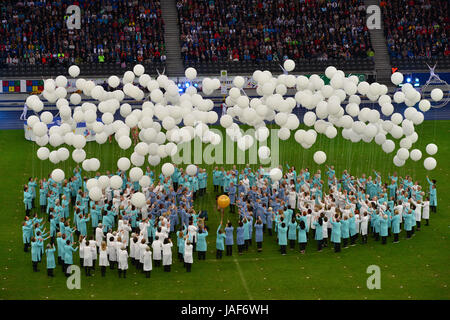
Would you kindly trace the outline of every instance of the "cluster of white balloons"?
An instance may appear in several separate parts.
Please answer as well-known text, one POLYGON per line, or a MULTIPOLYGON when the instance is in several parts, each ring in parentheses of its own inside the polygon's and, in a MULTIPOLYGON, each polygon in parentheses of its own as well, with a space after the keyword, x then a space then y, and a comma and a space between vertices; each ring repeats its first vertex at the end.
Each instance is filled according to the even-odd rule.
MULTIPOLYGON (((132 144, 130 133, 132 128, 138 127, 140 142, 136 144, 130 158, 118 158, 117 165, 120 170, 130 170, 130 178, 144 186, 149 185, 150 179, 143 175, 141 168, 146 161, 153 166, 159 165, 163 160, 176 154, 181 143, 189 142, 197 137, 204 143, 219 145, 222 137, 210 130, 209 125, 219 122, 240 150, 249 150, 257 141, 263 143, 271 134, 265 123, 274 121, 280 128, 277 135, 280 140, 287 140, 293 135, 296 142, 307 150, 315 144, 319 133, 333 140, 341 128, 342 137, 355 143, 362 141, 369 143, 374 140, 386 153, 393 153, 396 147, 394 140, 399 140, 399 147, 393 159, 395 165, 402 166, 408 158, 418 162, 422 156, 421 150, 411 148, 419 137, 414 128, 425 120, 423 113, 430 109, 431 103, 409 84, 405 84, 391 97, 385 84, 361 82, 356 75, 346 76, 343 71, 331 66, 325 69, 325 76, 331 80, 327 85, 317 73, 308 77, 289 74, 295 67, 295 61, 286 60, 283 65, 285 73, 274 77, 270 71, 255 70, 251 80, 256 86, 258 97, 249 98, 243 89, 247 80, 241 76, 235 77, 226 99, 227 113, 219 117, 213 109, 215 103, 206 97, 222 86, 218 78, 204 78, 202 82, 202 95, 198 93, 196 87, 190 86, 181 95, 176 83, 163 74, 155 78, 145 73, 145 68, 139 64, 124 73, 122 79, 112 74, 107 81, 112 90, 108 91, 91 80, 78 78, 74 85, 86 96, 94 99, 97 103, 83 102, 80 94, 74 93, 67 97, 67 78, 62 75, 44 82, 43 98, 57 105, 61 122, 50 127, 54 119, 52 113, 43 110, 44 105, 38 95, 29 96, 25 102, 36 113, 26 119, 36 137, 36 142, 40 147, 36 153, 40 160, 48 159, 55 164, 68 159, 70 152, 61 145, 73 146, 72 159, 88 171, 97 171, 101 164, 97 158, 86 159, 86 137, 74 133, 77 123, 86 123, 86 127, 95 132, 95 141, 99 144, 105 143, 112 136, 122 150, 128 150, 132 144), (389 120, 382 120, 379 110, 360 107, 362 95, 379 104, 382 113, 389 120), (296 105, 307 109, 302 120, 309 129, 298 129, 300 121, 293 111, 296 105), (129 103, 122 103, 126 95, 139 102, 145 99, 140 108, 133 109, 129 103), (395 112, 394 103, 405 103, 408 107, 403 114, 395 112), (249 125, 255 129, 254 134, 243 134, 240 124, 249 125), (117 112, 123 117, 124 121, 114 119, 117 112), (46 147, 48 143, 58 150, 51 151, 46 147), (287 96, 288 90, 296 92, 293 97, 287 96), (142 88, 146 88, 149 92, 147 99, 142 88), (117 89, 122 82, 123 88, 117 89)), ((97 199, 106 185, 114 189, 121 187, 121 177, 114 176, 100 185, 91 184, 90 196, 97 199)), ((263 160, 270 157, 271 149, 263 144, 258 150, 258 157, 263 160)), ((325 164, 327 157, 324 151, 317 151, 312 158, 318 164, 325 164)), ((424 162, 425 169, 431 170, 436 167, 436 160, 429 156, 424 162)), ((186 68, 185 75, 190 81, 198 77, 195 68, 186 68)), ((165 176, 173 174, 174 166, 170 163, 164 163, 162 171, 165 176)), ((403 81, 403 75, 397 71, 391 78, 393 84, 400 85, 403 81)), ((443 98, 442 90, 434 89, 430 95, 435 102, 443 98)), ((79 67, 71 66, 68 72, 75 79, 80 73, 79 67)), ((185 168, 188 175, 195 175, 198 169, 194 164, 185 168)), ((430 143, 426 150, 429 155, 434 155, 438 148, 430 143)), ((269 175, 274 179, 281 178, 280 173, 274 168, 269 175)), ((138 204, 143 204, 138 195, 134 201, 138 204)), ((59 171, 54 175, 60 179, 59 171)))

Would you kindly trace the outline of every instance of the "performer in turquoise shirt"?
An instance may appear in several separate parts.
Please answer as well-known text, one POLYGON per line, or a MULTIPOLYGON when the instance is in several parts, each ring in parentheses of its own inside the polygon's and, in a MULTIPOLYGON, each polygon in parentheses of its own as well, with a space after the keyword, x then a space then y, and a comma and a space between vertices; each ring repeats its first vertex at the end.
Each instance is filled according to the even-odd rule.
POLYGON ((225 248, 225 241, 226 237, 225 232, 221 229, 222 225, 222 221, 221 221, 217 229, 216 234, 216 259, 222 259, 223 252, 225 248))
POLYGON ((388 221, 389 223, 388 217, 385 213, 381 218, 380 216, 380 235, 382 239, 382 243, 384 246, 387 242, 388 230, 388 221))
POLYGON ((339 217, 338 219, 338 214, 336 214, 334 218, 333 218, 331 222, 332 225, 331 242, 335 243, 334 244, 334 248, 335 252, 340 252, 341 250, 340 246, 341 244, 341 225, 339 217))
POLYGON ((205 260, 206 258, 207 245, 206 238, 208 236, 208 232, 206 229, 200 228, 198 231, 196 249, 198 253, 198 259, 201 260, 205 260))
POLYGON ((429 204, 432 212, 436 213, 437 209, 437 197, 436 180, 430 180, 428 176, 426 177, 429 184, 429 192, 430 196, 429 197, 430 200, 429 204))
POLYGON ((29 190, 28 186, 24 186, 24 191, 23 196, 24 194, 24 199, 23 201, 25 205, 25 207, 26 215, 29 216, 32 208, 32 204, 33 198, 31 191, 29 190))
POLYGON ((72 247, 70 240, 66 240, 66 244, 64 248, 65 255, 64 258, 64 271, 67 277, 71 275, 68 273, 68 269, 73 263, 73 252, 76 252, 78 249, 78 247, 72 247))
POLYGON ((287 238, 287 234, 288 228, 286 224, 287 223, 281 222, 278 226, 278 243, 280 246, 280 250, 282 255, 286 255, 287 238))
POLYGON ((323 235, 322 228, 323 222, 322 217, 317 217, 313 224, 315 227, 315 239, 317 242, 317 247, 319 252, 322 251, 323 235))
POLYGON ((220 179, 221 171, 218 170, 218 167, 215 167, 213 171, 213 181, 214 191, 216 194, 219 190, 220 183, 220 179))
POLYGON ((200 196, 202 196, 205 194, 206 194, 207 181, 207 177, 208 177, 207 173, 205 169, 200 169, 200 173, 198 175, 199 182, 199 186, 200 196))
POLYGON ((34 237, 32 237, 31 240, 31 248, 32 264, 34 273, 39 271, 37 268, 38 264, 40 261, 41 253, 40 255, 41 250, 40 246, 42 242, 42 239, 39 239, 39 240, 34 237))
POLYGON ((46 249, 47 271, 48 276, 52 277, 54 276, 53 271, 56 266, 55 264, 55 260, 54 255, 55 249, 53 245, 52 244, 48 244, 46 249))
POLYGON ((390 218, 391 222, 391 228, 392 232, 394 235, 394 243, 398 243, 399 242, 400 224, 400 215, 398 211, 396 210, 395 209, 394 215, 390 218))

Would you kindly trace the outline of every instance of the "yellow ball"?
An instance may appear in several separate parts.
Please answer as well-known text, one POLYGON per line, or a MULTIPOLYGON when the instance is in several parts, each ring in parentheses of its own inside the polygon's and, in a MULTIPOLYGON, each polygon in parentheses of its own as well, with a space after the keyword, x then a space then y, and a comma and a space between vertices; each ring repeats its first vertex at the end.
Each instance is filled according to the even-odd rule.
POLYGON ((220 208, 225 208, 229 206, 230 204, 230 198, 226 195, 222 195, 218 197, 217 201, 220 208))

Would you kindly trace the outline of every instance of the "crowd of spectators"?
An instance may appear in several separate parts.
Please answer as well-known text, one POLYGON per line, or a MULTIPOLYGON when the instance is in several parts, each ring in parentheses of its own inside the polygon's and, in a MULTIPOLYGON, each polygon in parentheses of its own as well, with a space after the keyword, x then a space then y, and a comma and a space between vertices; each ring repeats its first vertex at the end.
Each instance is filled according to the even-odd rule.
POLYGON ((373 57, 374 52, 371 46, 369 32, 366 25, 366 8, 363 0, 179 0, 177 4, 180 26, 181 47, 182 55, 185 61, 217 61, 230 60, 237 61, 248 60, 259 61, 263 60, 280 61, 287 59, 311 59, 326 60, 330 58, 351 59, 357 57, 373 57))
POLYGON ((389 53, 392 58, 398 58, 402 59, 413 58, 425 58, 450 56, 450 52, 447 35, 449 32, 449 1, 444 0, 390 0, 381 2, 384 20, 385 34, 387 41, 389 53))
POLYGON ((46 64, 50 65, 61 64, 74 64, 100 62, 123 64, 139 62, 145 63, 165 61, 164 30, 164 22, 161 16, 160 2, 156 0, 145 1, 141 0, 107 0, 93 1, 89 0, 29 1, 3 0, 0 3, 0 64, 46 64), (69 5, 78 5, 81 10, 81 29, 68 30, 66 22, 67 18, 66 10, 69 5))

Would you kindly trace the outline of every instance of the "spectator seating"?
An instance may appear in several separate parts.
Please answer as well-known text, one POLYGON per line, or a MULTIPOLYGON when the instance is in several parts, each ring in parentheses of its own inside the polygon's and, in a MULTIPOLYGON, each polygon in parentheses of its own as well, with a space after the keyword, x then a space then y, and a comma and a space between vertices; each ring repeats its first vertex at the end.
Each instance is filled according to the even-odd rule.
POLYGON ((164 22, 161 16, 160 2, 156 0, 137 1, 109 0, 98 1, 80 0, 70 1, 66 0, 56 1, 27 1, 1 0, 0 5, 0 65, 7 65, 7 73, 17 71, 17 75, 24 73, 51 74, 59 68, 65 69, 72 64, 82 65, 88 64, 93 66, 85 69, 86 73, 99 71, 103 74, 113 65, 142 63, 156 66, 164 63, 165 59, 164 32, 164 22), (67 19, 66 10, 70 4, 78 5, 81 9, 81 30, 68 30, 65 21, 67 19), (43 64, 43 73, 39 73, 43 64))
POLYGON ((298 61, 298 71, 322 69, 323 65, 330 64, 332 60, 342 60, 342 65, 349 69, 374 66, 368 56, 371 52, 369 31, 366 26, 364 0, 327 0, 265 0, 260 1, 246 0, 180 0, 177 4, 179 16, 182 55, 186 65, 199 65, 207 72, 214 67, 214 62, 220 64, 232 61, 231 65, 239 69, 254 65, 268 65, 267 70, 278 69, 280 62, 288 58, 298 61), (363 60, 368 60, 367 64, 359 62, 363 60))
POLYGON ((439 68, 449 68, 450 57, 450 53, 447 34, 449 33, 449 2, 438 0, 391 0, 379 2, 381 3, 384 21, 385 33, 392 66, 398 67, 402 69, 429 70, 426 63, 433 65, 437 62, 439 68))

